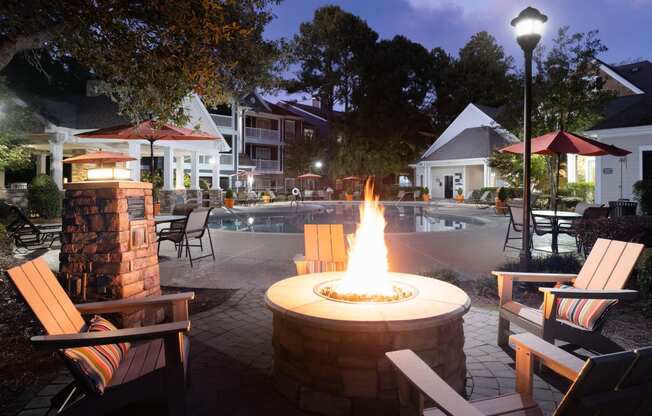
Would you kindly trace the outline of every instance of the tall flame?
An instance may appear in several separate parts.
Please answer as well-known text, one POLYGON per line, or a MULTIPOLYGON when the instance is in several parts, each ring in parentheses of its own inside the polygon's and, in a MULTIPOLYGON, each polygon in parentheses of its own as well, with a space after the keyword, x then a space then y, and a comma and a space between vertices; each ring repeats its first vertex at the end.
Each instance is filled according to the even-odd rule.
POLYGON ((353 237, 349 237, 349 253, 347 270, 344 276, 335 289, 338 294, 356 294, 392 296, 394 292, 388 273, 388 263, 387 256, 388 252, 384 237, 384 230, 386 225, 383 208, 379 203, 379 198, 373 195, 373 181, 369 178, 365 185, 365 199, 360 208, 360 222, 353 237))

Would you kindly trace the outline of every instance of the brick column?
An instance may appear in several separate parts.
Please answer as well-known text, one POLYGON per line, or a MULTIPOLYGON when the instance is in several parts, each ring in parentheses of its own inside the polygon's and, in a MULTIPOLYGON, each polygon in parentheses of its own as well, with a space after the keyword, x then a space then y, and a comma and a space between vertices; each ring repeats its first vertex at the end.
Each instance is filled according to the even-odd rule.
MULTIPOLYGON (((103 181, 99 182, 73 182, 65 185, 62 243, 60 258, 60 271, 66 280, 65 285, 70 294, 83 301, 131 298, 160 295, 160 277, 156 247, 156 236, 152 200, 152 188, 150 183, 123 181, 103 181)), ((162 310, 152 311, 139 311, 122 316, 124 327, 130 327, 155 322, 161 317, 162 310)))

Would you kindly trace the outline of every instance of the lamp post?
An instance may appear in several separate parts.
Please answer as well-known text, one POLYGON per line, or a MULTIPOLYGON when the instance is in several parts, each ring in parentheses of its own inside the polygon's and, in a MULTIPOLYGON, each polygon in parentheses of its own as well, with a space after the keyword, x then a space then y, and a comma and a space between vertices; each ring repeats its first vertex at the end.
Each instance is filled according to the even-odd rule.
POLYGON ((323 165, 324 164, 320 161, 316 161, 314 164, 314 165, 317 170, 321 170, 321 169, 323 165))
POLYGON ((522 245, 520 256, 522 265, 527 266, 531 257, 530 246, 530 196, 531 176, 530 171, 532 126, 531 128, 532 86, 532 60, 533 52, 540 40, 544 24, 548 18, 536 8, 528 7, 510 22, 515 29, 518 43, 524 52, 525 66, 524 109, 524 141, 523 164, 523 210, 522 245))

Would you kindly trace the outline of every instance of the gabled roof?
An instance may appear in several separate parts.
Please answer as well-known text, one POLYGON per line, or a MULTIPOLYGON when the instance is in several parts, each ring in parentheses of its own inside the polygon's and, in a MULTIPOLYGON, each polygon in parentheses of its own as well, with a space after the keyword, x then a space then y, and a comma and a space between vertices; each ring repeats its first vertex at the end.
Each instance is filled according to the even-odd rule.
POLYGON ((249 108, 253 111, 259 113, 264 113, 273 114, 279 116, 296 118, 296 115, 288 111, 283 107, 277 104, 272 103, 264 98, 259 94, 254 92, 247 95, 241 100, 242 104, 249 108))
POLYGON ((453 138, 444 145, 426 157, 422 158, 419 162, 426 161, 443 161, 461 159, 485 158, 490 157, 495 149, 501 148, 519 142, 513 135, 489 126, 467 128, 453 138))
POLYGON ((488 116, 493 119, 496 120, 499 112, 499 108, 478 104, 474 104, 474 106, 481 110, 483 112, 488 116))
POLYGON ((604 111, 605 118, 589 129, 589 131, 622 128, 652 125, 652 94, 639 94, 629 96, 616 98, 607 104, 604 111))
POLYGON ((652 94, 652 62, 646 60, 639 62, 617 66, 609 65, 608 66, 621 76, 647 94, 652 94))

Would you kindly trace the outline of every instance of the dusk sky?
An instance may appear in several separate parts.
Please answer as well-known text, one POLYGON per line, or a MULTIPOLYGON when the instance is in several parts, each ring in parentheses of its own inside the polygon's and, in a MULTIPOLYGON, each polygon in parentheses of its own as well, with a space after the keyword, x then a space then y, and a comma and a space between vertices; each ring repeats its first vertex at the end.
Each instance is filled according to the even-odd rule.
POLYGON ((439 45, 454 55, 466 43, 472 34, 482 30, 490 32, 505 49, 507 53, 515 57, 519 64, 521 55, 509 22, 520 10, 529 5, 536 7, 549 17, 543 42, 548 41, 560 26, 569 25, 572 32, 598 29, 602 40, 609 49, 601 58, 608 63, 616 63, 634 58, 651 59, 652 23, 652 0, 555 0, 533 1, 509 0, 322 0, 285 0, 275 8, 276 19, 269 24, 266 34, 269 38, 290 37, 296 33, 301 22, 311 20, 315 9, 327 4, 336 4, 348 11, 362 17, 383 38, 390 38, 399 33, 429 49, 439 45))

